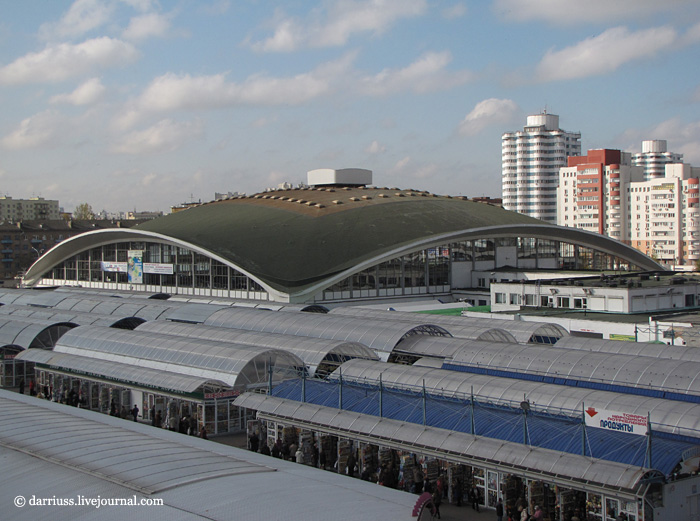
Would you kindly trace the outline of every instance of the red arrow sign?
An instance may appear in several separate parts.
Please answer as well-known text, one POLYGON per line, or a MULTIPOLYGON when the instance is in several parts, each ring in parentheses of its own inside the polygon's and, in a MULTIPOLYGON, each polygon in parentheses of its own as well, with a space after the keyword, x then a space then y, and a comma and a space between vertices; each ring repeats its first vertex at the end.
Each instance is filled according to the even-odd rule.
POLYGON ((589 407, 585 412, 591 417, 595 417, 594 416, 599 413, 593 407, 589 407))

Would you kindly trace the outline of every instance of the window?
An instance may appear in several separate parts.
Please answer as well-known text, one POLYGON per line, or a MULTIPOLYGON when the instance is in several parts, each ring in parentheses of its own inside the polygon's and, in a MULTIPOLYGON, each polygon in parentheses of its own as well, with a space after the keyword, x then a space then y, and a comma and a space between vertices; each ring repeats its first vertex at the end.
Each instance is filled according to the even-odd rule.
POLYGON ((587 298, 583 297, 584 298, 574 298, 574 308, 577 309, 586 309, 587 307, 587 298))
POLYGON ((504 304, 506 296, 505 293, 496 293, 495 295, 496 303, 499 304, 504 304))
POLYGON ((520 305, 521 303, 521 295, 519 294, 511 293, 510 296, 510 304, 513 305, 520 305))
POLYGON ((562 308, 568 308, 570 307, 569 298, 570 297, 557 297, 557 307, 562 308))

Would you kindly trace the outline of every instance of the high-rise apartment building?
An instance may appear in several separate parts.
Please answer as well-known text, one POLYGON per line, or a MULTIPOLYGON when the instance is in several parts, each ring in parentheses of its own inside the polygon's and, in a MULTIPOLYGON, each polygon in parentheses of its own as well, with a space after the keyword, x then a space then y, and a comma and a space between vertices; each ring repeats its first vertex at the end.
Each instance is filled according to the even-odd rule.
POLYGON ((636 183, 629 183, 629 211, 630 245, 668 266, 693 265, 700 257, 700 168, 694 168, 687 164, 679 163, 667 163, 665 167, 665 174, 663 178, 656 178, 636 183))
POLYGON ((663 178, 666 176, 665 169, 665 165, 669 163, 682 163, 683 155, 667 151, 667 140, 646 140, 642 142, 642 152, 633 154, 632 157, 632 165, 641 166, 644 168, 644 176, 645 180, 657 178, 663 178))
POLYGON ((631 154, 619 150, 602 149, 589 151, 586 156, 574 156, 568 158, 567 167, 561 168, 559 173, 557 224, 567 226, 580 228, 606 235, 625 242, 628 238, 627 219, 628 201, 626 189, 631 181, 643 181, 643 167, 631 166, 631 154))
POLYGON ((569 158, 567 167, 560 169, 557 193, 558 211, 557 224, 585 229, 615 238, 630 245, 670 267, 693 265, 700 257, 700 169, 681 163, 665 163, 663 177, 646 178, 644 167, 632 165, 631 154, 615 150, 589 150, 587 156, 569 158))
POLYGON ((28 220, 55 220, 60 219, 59 201, 55 200, 46 200, 41 197, 34 197, 27 199, 14 199, 8 196, 0 196, 0 221, 5 222, 18 222, 28 220))
POLYGON ((502 195, 504 208, 552 223, 557 223, 557 188, 559 180, 559 169, 567 165, 567 157, 572 156, 579 156, 581 152, 580 133, 567 132, 559 128, 559 115, 544 113, 528 116, 526 125, 522 131, 504 133, 502 137, 502 195))

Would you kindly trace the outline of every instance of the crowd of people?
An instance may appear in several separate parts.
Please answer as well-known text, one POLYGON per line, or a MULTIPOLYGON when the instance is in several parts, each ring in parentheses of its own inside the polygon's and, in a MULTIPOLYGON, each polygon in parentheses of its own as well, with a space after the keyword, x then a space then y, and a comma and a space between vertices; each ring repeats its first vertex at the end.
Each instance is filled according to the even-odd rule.
MULTIPOLYGON (((166 428, 171 431, 193 436, 198 436, 204 439, 208 439, 206 425, 199 428, 196 417, 189 415, 178 416, 170 413, 164 421, 161 411, 153 406, 150 411, 151 425, 160 428, 166 428)), ((84 395, 72 388, 66 392, 63 388, 55 394, 51 387, 47 385, 37 387, 33 378, 29 383, 29 395, 84 409, 87 405, 84 395)), ((137 404, 130 408, 123 404, 119 407, 113 398, 110 403, 109 415, 125 419, 132 418, 134 422, 138 422, 140 411, 137 404)), ((18 387, 19 394, 24 394, 26 385, 22 378, 18 387)))

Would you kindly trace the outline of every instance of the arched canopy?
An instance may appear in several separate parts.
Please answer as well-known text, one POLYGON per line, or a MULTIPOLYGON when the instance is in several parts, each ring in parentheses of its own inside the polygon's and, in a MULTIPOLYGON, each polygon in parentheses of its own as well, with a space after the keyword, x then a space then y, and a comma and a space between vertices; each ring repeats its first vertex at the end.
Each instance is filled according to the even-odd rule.
POLYGON ((374 443, 393 448, 447 459, 469 465, 487 466, 492 469, 507 473, 527 475, 532 479, 553 480, 575 488, 581 487, 600 493, 608 493, 614 490, 616 494, 635 498, 643 493, 642 479, 649 469, 504 441, 431 427, 308 403, 251 393, 246 393, 236 398, 235 405, 257 411, 260 417, 315 430, 325 431, 344 438, 357 439, 367 443, 374 443))
POLYGON ((183 303, 157 301, 130 296, 126 297, 111 296, 95 293, 86 294, 81 292, 63 291, 14 290, 17 294, 10 292, 0 294, 0 302, 6 305, 20 306, 38 308, 50 308, 54 311, 85 313, 115 316, 122 318, 137 316, 145 320, 154 320, 181 307, 183 303))
POLYGON ((8 316, 0 317, 0 345, 10 345, 19 346, 24 349, 35 348, 51 349, 62 336, 78 324, 62 321, 54 322, 46 320, 30 319, 23 320, 8 316))
POLYGON ((563 327, 552 323, 542 323, 513 320, 456 316, 448 316, 396 311, 389 311, 351 306, 341 306, 331 310, 329 314, 352 317, 359 317, 414 323, 418 320, 427 320, 444 328, 454 337, 505 342, 552 344, 569 333, 563 327))
MULTIPOLYGON (((570 349, 553 349, 548 347, 529 345, 499 344, 473 341, 459 346, 444 367, 472 372, 486 372, 494 375, 499 374, 526 379, 540 378, 544 381, 553 381, 570 385, 584 385, 602 389, 615 389, 621 392, 641 394, 649 396, 661 396, 672 399, 700 402, 700 363, 696 362, 618 354, 601 353, 570 349)), ((413 349, 420 350, 420 338, 413 349)))
POLYGON ((521 401, 526 398, 539 412, 580 416, 584 405, 606 410, 619 411, 645 416, 649 414, 654 426, 654 430, 700 437, 700 404, 681 402, 643 396, 627 395, 605 390, 556 385, 556 384, 451 371, 426 367, 374 362, 363 360, 351 360, 346 362, 328 378, 336 382, 342 373, 343 382, 354 382, 377 386, 381 376, 381 383, 386 388, 409 389, 419 392, 424 384, 429 394, 468 401, 473 394, 476 401, 518 408, 521 401))
POLYGON ((59 322, 68 322, 78 325, 95 325, 109 327, 117 327, 125 329, 133 329, 145 321, 138 317, 122 317, 83 312, 63 311, 56 311, 51 308, 40 308, 29 306, 23 306, 7 305, 5 306, 0 306, 0 316, 5 315, 9 318, 20 320, 31 321, 40 320, 54 323, 59 322))
POLYGON ((269 381, 271 368, 273 381, 299 376, 303 370, 303 362, 293 354, 275 349, 267 349, 229 343, 159 334, 89 326, 81 326, 64 336, 54 348, 56 352, 166 371, 220 381, 233 388, 240 389, 264 385, 269 381))
POLYGON ((450 336, 447 331, 426 321, 417 320, 413 323, 403 323, 335 316, 323 314, 296 312, 282 313, 255 309, 230 308, 216 311, 205 321, 206 325, 299 336, 304 336, 362 343, 373 350, 385 360, 401 339, 413 335, 427 335, 450 336))
POLYGON ((154 321, 145 323, 136 329, 140 332, 146 332, 235 343, 263 348, 277 349, 291 352, 302 360, 311 376, 326 374, 343 362, 355 358, 378 360, 377 354, 362 343, 299 336, 295 336, 210 326, 179 323, 167 321, 154 321))
POLYGON ((655 358, 667 358, 677 360, 684 360, 700 362, 700 350, 695 347, 688 347, 680 345, 671 345, 647 342, 634 342, 571 336, 567 336, 562 338, 553 345, 557 348, 576 349, 588 351, 616 354, 623 354, 643 356, 655 358))
POLYGON ((187 393, 204 392, 204 388, 232 389, 231 387, 220 381, 189 375, 143 367, 136 364, 129 364, 44 350, 31 349, 23 352, 17 359, 50 367, 51 369, 84 375, 91 375, 100 379, 132 384, 139 387, 155 389, 161 391, 179 393, 187 393))

